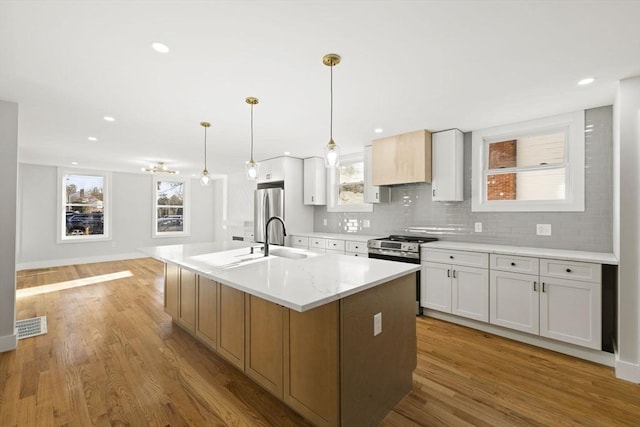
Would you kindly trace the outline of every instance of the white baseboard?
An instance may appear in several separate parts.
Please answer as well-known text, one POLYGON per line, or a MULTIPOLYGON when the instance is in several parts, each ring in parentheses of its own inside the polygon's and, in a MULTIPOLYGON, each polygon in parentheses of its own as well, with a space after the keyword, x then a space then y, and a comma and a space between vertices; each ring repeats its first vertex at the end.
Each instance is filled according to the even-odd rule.
POLYGON ((17 346, 17 341, 18 341, 16 332, 15 334, 0 337, 0 353, 4 352, 9 351, 15 350, 17 346))
POLYGON ((91 263, 115 261, 148 257, 149 256, 139 252, 133 252, 131 253, 126 253, 109 255, 75 258, 51 260, 40 261, 21 263, 16 264, 16 271, 31 269, 55 267, 91 263))
POLYGON ((550 350, 565 354, 611 367, 615 367, 615 358, 614 354, 570 344, 501 327, 432 310, 424 309, 424 314, 431 317, 490 333, 550 350))
POLYGON ((615 374, 617 378, 640 384, 640 365, 627 362, 619 360, 619 356, 620 355, 616 354, 615 359, 615 374))

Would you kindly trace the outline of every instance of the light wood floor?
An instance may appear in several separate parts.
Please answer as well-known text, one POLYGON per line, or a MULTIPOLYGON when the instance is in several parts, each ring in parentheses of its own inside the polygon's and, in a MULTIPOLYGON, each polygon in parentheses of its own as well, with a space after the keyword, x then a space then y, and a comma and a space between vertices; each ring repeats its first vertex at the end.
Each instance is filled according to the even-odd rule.
MULTIPOLYGON (((48 292, 17 298, 18 320, 47 314, 48 334, 20 341, 16 351, 0 354, 0 426, 81 426, 96 425, 293 426, 306 425, 304 420, 176 326, 162 310, 162 264, 150 259, 134 260, 18 272, 18 288, 48 292), (96 277, 103 282, 53 291, 43 285, 58 284, 57 288, 75 285, 77 279, 96 277)), ((614 379, 613 369, 432 319, 418 318, 418 367, 414 376, 414 390, 384 419, 383 426, 461 426, 465 425, 494 426, 531 425, 640 426, 640 385, 614 379)))

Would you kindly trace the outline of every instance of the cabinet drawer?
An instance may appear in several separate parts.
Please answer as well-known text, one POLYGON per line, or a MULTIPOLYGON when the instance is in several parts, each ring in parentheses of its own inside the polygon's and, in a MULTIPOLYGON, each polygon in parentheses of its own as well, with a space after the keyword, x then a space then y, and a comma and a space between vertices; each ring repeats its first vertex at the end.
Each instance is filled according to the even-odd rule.
POLYGON ((317 248, 326 249, 327 247, 327 240, 325 239, 313 238, 309 238, 309 248, 317 248))
POLYGON ((343 240, 339 240, 329 239, 327 240, 326 241, 326 248, 329 250, 336 251, 340 251, 344 252, 345 248, 345 241, 343 240))
POLYGON ((422 249, 422 260, 427 261, 445 263, 484 268, 488 268, 489 262, 489 253, 444 250, 430 249, 422 249))
POLYGON ((366 254, 368 253, 367 244, 366 242, 361 242, 347 241, 346 244, 346 251, 349 252, 361 254, 366 254))
POLYGON ((601 282, 601 264, 597 264, 571 261, 547 259, 540 259, 540 276, 546 276, 550 277, 585 281, 598 283, 601 282))
POLYGON ((309 246, 309 238, 304 236, 292 236, 291 241, 292 246, 297 247, 304 248, 308 248, 309 246))
POLYGON ((490 256, 490 268, 494 270, 517 272, 537 275, 539 272, 539 259, 537 258, 508 255, 492 254, 490 256))

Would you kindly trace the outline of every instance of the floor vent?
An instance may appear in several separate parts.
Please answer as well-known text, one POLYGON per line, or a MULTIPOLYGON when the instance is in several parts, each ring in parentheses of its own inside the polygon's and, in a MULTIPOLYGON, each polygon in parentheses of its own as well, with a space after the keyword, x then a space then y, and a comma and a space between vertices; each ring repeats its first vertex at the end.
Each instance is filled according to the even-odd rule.
POLYGON ((18 339, 22 339, 40 335, 47 333, 47 320, 45 315, 38 317, 16 321, 16 326, 18 333, 18 339))

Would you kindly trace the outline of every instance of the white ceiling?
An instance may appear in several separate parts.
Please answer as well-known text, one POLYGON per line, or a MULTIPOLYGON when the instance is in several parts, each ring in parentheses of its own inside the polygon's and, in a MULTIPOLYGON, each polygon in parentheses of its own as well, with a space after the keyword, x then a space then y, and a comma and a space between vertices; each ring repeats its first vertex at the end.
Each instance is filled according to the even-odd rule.
POLYGON ((66 166, 77 160, 80 167, 136 172, 150 162, 163 161, 187 174, 199 173, 203 165, 203 131, 198 122, 205 120, 213 123, 208 132, 208 170, 213 173, 228 173, 243 167, 249 156, 250 110, 244 97, 255 96, 261 101, 254 109, 255 155, 256 160, 281 155, 285 150, 298 157, 320 155, 329 137, 329 68, 322 64, 322 55, 332 52, 342 55, 342 62, 334 68, 334 138, 345 153, 355 152, 375 138, 424 128, 435 131, 456 127, 466 131, 613 103, 618 80, 640 74, 640 1, 299 1, 0 1, 0 99, 20 104, 19 151, 20 162, 66 166), (171 47, 170 54, 159 54, 149 47, 156 40, 171 47), (588 75, 598 78, 594 84, 582 87, 575 83, 588 75), (102 119, 106 114, 117 119, 111 124, 102 119), (385 130, 379 135, 372 132, 377 126, 385 130))

